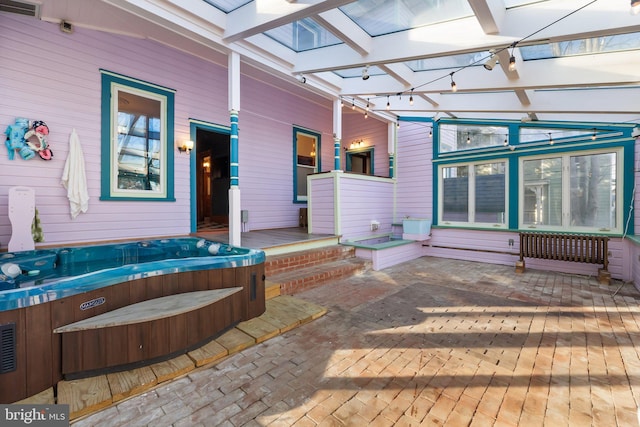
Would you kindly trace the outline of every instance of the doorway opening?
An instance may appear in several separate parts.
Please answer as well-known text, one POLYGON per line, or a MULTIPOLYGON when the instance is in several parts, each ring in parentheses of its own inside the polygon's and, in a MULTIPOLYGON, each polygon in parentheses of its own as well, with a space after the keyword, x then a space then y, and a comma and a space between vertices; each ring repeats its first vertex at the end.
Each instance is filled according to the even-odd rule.
POLYGON ((226 133, 221 133, 201 128, 196 128, 196 190, 197 231, 228 231, 229 217, 230 160, 230 135, 226 133))

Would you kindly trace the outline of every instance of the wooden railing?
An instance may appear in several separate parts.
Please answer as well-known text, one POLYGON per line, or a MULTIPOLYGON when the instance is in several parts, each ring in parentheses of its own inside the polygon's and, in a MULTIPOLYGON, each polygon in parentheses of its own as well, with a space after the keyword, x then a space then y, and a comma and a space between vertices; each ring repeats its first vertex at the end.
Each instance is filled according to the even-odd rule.
POLYGON ((608 243, 609 237, 597 235, 582 235, 558 233, 522 232, 520 236, 520 259, 516 267, 517 272, 524 272, 524 258, 531 258, 568 261, 595 264, 600 264, 604 267, 599 270, 599 281, 609 283, 610 277, 608 270, 608 243))

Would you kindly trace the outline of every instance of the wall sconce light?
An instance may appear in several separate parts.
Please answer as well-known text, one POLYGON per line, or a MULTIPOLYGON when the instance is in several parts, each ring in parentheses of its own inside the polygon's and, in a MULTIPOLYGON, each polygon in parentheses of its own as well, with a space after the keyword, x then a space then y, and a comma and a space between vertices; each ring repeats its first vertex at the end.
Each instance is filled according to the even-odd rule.
POLYGON ((362 146, 364 142, 363 140, 355 140, 350 144, 349 149, 354 149, 358 148, 362 146))
POLYGON ((183 141, 182 145, 180 145, 177 147, 180 152, 182 152, 191 153, 189 152, 193 149, 194 143, 194 142, 190 140, 186 141, 183 141))

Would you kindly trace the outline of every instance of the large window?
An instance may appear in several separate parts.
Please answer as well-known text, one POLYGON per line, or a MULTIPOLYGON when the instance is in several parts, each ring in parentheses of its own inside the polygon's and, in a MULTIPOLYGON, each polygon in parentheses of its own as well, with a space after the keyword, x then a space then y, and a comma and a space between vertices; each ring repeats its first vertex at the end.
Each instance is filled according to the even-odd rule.
POLYGON ((320 134, 307 130, 299 128, 294 128, 293 137, 294 142, 293 146, 294 150, 294 202, 306 202, 308 198, 307 194, 307 176, 320 171, 319 157, 320 149, 320 134))
POLYGON ((103 71, 102 76, 102 176, 101 199, 173 200, 173 132, 174 112, 173 91, 126 77, 103 71))
POLYGON ((573 231, 620 232, 621 213, 619 208, 621 195, 616 183, 621 181, 621 150, 600 152, 575 153, 528 159, 521 159, 521 177, 520 206, 522 206, 520 220, 521 228, 528 228, 550 230, 565 230, 569 228, 573 231))
POLYGON ((505 161, 492 161, 450 166, 441 166, 440 171, 440 223, 444 225, 463 224, 498 227, 506 227, 507 186, 507 169, 505 161))

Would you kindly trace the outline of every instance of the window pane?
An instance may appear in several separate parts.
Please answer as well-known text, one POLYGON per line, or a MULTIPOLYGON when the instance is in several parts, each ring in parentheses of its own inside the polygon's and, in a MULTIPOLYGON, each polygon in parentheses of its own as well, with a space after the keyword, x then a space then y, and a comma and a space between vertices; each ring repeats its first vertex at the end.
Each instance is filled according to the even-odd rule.
POLYGON ((118 130, 115 164, 117 169, 116 185, 118 189, 160 191, 160 163, 161 149, 160 134, 161 122, 160 118, 162 106, 159 100, 144 97, 120 90, 118 94, 118 130))
POLYGON ((523 224, 528 225, 543 225, 560 226, 562 218, 562 158, 551 158, 547 159, 528 160, 523 162, 523 181, 524 207, 523 224))
POLYGON ((582 226, 604 228, 616 228, 616 156, 615 152, 595 155, 575 156, 570 157, 570 181, 571 185, 570 192, 570 208, 571 226, 582 226))
POLYGON ((320 143, 319 134, 308 133, 301 131, 296 131, 295 136, 295 175, 294 179, 295 183, 294 194, 297 201, 307 201, 307 176, 317 172, 319 168, 318 159, 318 155, 320 143))
POLYGON ((494 223, 504 224, 506 220, 505 209, 505 180, 506 176, 505 171, 505 163, 490 163, 475 165, 475 217, 474 222, 481 223, 494 223))
POLYGON ((504 146, 508 140, 508 128, 496 126, 464 125, 447 124, 441 124, 439 127, 439 149, 441 153, 489 147, 504 146))
POLYGON ((449 167, 443 168, 443 214, 442 218, 444 221, 469 222, 468 209, 468 166, 458 166, 456 167, 449 167))

